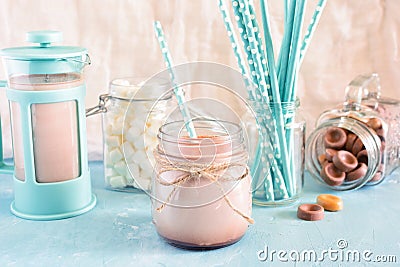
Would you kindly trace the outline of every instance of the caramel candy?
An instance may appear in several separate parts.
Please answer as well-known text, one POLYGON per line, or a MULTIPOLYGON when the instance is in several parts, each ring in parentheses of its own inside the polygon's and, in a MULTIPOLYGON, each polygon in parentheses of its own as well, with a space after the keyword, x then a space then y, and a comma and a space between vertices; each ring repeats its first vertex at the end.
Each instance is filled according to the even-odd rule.
POLYGON ((297 212, 297 217, 300 219, 309 221, 313 221, 322 220, 324 217, 324 209, 321 205, 315 204, 303 204, 299 206, 297 212))
POLYGON ((366 124, 372 128, 372 129, 377 130, 382 128, 382 123, 381 119, 377 118, 370 118, 366 124))
POLYGON ((376 134, 377 134, 381 141, 381 142, 385 142, 386 140, 386 135, 387 135, 386 131, 382 128, 377 130, 376 129, 376 134))
POLYGON ((364 146, 360 138, 357 138, 354 143, 352 149, 352 151, 350 151, 354 154, 352 155, 357 155, 363 148, 364 146))
POLYGON ((331 162, 334 156, 335 155, 336 155, 338 151, 333 149, 328 148, 324 151, 326 151, 325 157, 326 155, 326 160, 331 162))
POLYGON ((342 199, 336 196, 329 194, 322 194, 317 197, 317 204, 321 205, 324 209, 324 210, 333 211, 338 211, 343 209, 343 203, 342 199))
POLYGON ((357 138, 357 136, 355 134, 351 133, 350 132, 347 136, 347 141, 345 145, 345 149, 348 151, 352 151, 353 146, 355 141, 357 138))
POLYGON ((366 149, 363 149, 365 150, 361 150, 357 155, 357 159, 359 163, 360 162, 367 164, 365 165, 368 165, 368 153, 366 149))
POLYGON ((358 163, 357 158, 351 153, 345 150, 340 150, 334 155, 332 160, 335 167, 339 170, 343 172, 347 172, 351 171, 357 167, 358 163))
POLYGON ((347 173, 346 176, 346 181, 354 181, 359 179, 363 177, 364 177, 367 172, 368 168, 366 164, 361 162, 361 163, 358 164, 355 170, 352 171, 347 173))
POLYGON ((347 139, 347 135, 345 130, 341 128, 337 127, 332 127, 327 130, 327 131, 324 138, 325 147, 328 148, 338 149, 342 149, 346 143, 347 139))
POLYGON ((326 155, 325 154, 321 154, 318 158, 318 160, 321 166, 323 166, 328 162, 326 158, 326 155))
POLYGON ((327 184, 333 186, 337 186, 342 184, 346 176, 346 173, 337 169, 333 163, 327 163, 326 165, 322 167, 320 175, 327 184))
POLYGON ((382 179, 382 172, 378 171, 371 179, 370 181, 378 181, 382 179))
MULTIPOLYGON (((323 140, 325 147, 325 154, 319 156, 318 160, 319 160, 321 166, 320 175, 324 182, 331 186, 340 186, 345 181, 349 182, 364 178, 368 171, 368 152, 365 147, 362 140, 355 134, 349 130, 338 127, 329 127, 326 131, 323 140)), ((382 119, 378 118, 369 118, 362 121, 362 122, 371 129, 374 130, 381 141, 381 154, 385 149, 385 140, 387 128, 382 119)), ((378 170, 376 174, 369 181, 378 181, 382 179, 385 171, 378 170)), ((382 158, 381 165, 384 166, 384 158, 382 158)))

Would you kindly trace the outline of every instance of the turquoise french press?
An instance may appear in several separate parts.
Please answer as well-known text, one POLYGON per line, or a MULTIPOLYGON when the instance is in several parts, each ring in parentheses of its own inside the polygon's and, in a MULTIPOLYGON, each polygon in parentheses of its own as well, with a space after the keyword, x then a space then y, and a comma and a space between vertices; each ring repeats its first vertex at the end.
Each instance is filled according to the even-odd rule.
POLYGON ((5 164, 1 155, 0 173, 12 173, 14 182, 14 200, 11 205, 11 212, 21 218, 36 220, 49 220, 60 219, 79 215, 92 209, 96 203, 96 199, 91 190, 90 172, 88 167, 86 129, 85 104, 84 100, 86 91, 83 70, 86 65, 90 64, 90 59, 85 48, 73 46, 53 46, 52 43, 62 41, 62 33, 57 31, 36 31, 27 33, 27 41, 39 44, 34 46, 7 48, 0 51, 6 71, 7 81, 2 82, 0 86, 6 87, 6 93, 9 103, 13 146, 14 162, 13 166, 5 164))

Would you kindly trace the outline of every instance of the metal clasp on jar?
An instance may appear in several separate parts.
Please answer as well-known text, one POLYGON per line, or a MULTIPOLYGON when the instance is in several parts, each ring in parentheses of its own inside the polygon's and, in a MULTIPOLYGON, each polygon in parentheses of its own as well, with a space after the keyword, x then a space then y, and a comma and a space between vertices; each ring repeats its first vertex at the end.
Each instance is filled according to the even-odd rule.
POLYGON ((99 101, 98 105, 90 108, 86 109, 86 115, 87 117, 98 114, 107 112, 107 108, 106 105, 111 96, 108 94, 103 94, 99 96, 99 101))

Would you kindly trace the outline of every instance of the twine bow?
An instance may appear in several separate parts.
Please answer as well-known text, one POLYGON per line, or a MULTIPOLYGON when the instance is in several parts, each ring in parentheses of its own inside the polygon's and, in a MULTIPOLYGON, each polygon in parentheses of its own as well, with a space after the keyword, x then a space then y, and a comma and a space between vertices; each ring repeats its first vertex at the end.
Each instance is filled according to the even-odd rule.
POLYGON ((224 181, 239 181, 245 178, 249 173, 249 167, 245 164, 227 162, 221 163, 203 164, 183 162, 172 162, 159 154, 155 149, 154 154, 155 158, 159 165, 156 175, 157 182, 162 185, 167 186, 175 186, 163 204, 155 210, 161 212, 162 210, 171 199, 180 185, 193 179, 199 179, 203 177, 215 183, 223 195, 224 200, 232 210, 249 222, 251 224, 255 223, 253 219, 236 208, 232 203, 228 197, 221 184, 224 181), (238 167, 244 167, 244 173, 240 176, 236 178, 221 177, 220 173, 232 167, 238 167), (183 173, 171 182, 160 179, 161 174, 172 171, 178 171, 183 173))

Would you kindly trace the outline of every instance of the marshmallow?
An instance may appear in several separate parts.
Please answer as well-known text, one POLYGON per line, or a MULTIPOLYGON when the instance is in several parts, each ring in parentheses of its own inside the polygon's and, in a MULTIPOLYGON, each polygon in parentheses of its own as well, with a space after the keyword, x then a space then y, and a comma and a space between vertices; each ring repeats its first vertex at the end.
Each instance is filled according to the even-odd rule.
POLYGON ((127 171, 126 164, 124 160, 122 160, 114 164, 114 169, 119 175, 123 176, 127 176, 128 172, 127 171))
POLYGON ((136 113, 135 115, 133 104, 131 104, 125 114, 125 118, 124 123, 127 127, 132 125, 133 122, 136 118, 136 113))
MULTIPOLYGON (((155 161, 152 152, 158 143, 157 136, 158 130, 163 122, 163 116, 160 116, 168 106, 157 107, 154 113, 151 112, 154 103, 150 101, 136 101, 132 102, 114 99, 112 99, 112 102, 104 116, 104 159, 106 182, 114 188, 123 188, 128 186, 141 188, 147 190, 150 188, 151 178, 153 171, 153 165, 155 161)), ((133 97, 136 93, 137 87, 134 91, 129 85, 125 90, 119 87, 116 93, 111 95, 115 96, 129 98, 133 97)))
POLYGON ((121 151, 123 152, 123 156, 124 155, 126 160, 129 161, 129 160, 133 155, 135 152, 135 151, 132 146, 131 143, 127 142, 124 142, 121 146, 121 151))
POLYGON ((144 131, 146 124, 146 119, 147 115, 145 114, 141 114, 138 116, 145 116, 144 118, 136 116, 137 117, 133 120, 129 122, 131 127, 134 127, 138 129, 142 133, 144 131))
POLYGON ((137 150, 135 154, 133 155, 133 159, 134 161, 139 163, 140 164, 147 161, 148 160, 147 157, 146 153, 142 150, 137 150))
POLYGON ((114 122, 114 124, 113 124, 111 133, 114 135, 121 135, 123 130, 122 122, 118 123, 119 122, 114 122))
POLYGON ((131 177, 135 180, 139 178, 140 174, 139 167, 138 165, 134 163, 130 163, 129 165, 128 163, 128 171, 131 177))
POLYGON ((109 158, 110 162, 115 164, 116 162, 120 161, 123 157, 123 155, 119 149, 120 148, 114 148, 116 149, 112 149, 109 153, 109 158))
POLYGON ((134 107, 135 113, 139 115, 141 116, 139 117, 146 119, 147 116, 150 110, 143 103, 138 102, 134 107))
POLYGON ((140 128, 134 127, 133 126, 129 128, 127 132, 126 130, 125 137, 125 139, 132 143, 136 141, 138 138, 142 138, 141 133, 142 135, 140 128))
POLYGON ((134 141, 134 145, 137 150, 140 151, 144 150, 145 145, 144 143, 143 136, 142 136, 138 138, 134 141))
POLYGON ((140 176, 151 177, 153 172, 153 167, 149 161, 147 159, 146 161, 142 161, 140 162, 140 166, 142 173, 142 175, 140 176))
POLYGON ((104 166, 107 168, 112 168, 114 163, 111 161, 110 157, 110 153, 104 152, 104 166))
POLYGON ((121 188, 126 187, 127 183, 124 177, 122 176, 115 176, 110 178, 110 186, 114 188, 121 188))
POLYGON ((110 184, 110 179, 115 176, 119 176, 119 174, 111 167, 106 167, 105 170, 105 180, 106 184, 110 184))
POLYGON ((108 136, 106 139, 106 143, 108 147, 119 147, 121 145, 121 141, 119 136, 108 136))

